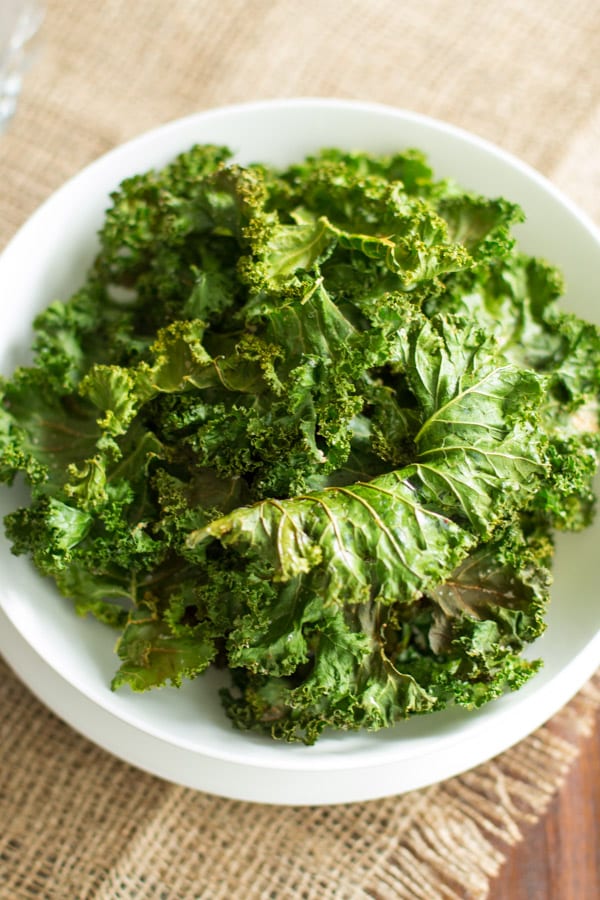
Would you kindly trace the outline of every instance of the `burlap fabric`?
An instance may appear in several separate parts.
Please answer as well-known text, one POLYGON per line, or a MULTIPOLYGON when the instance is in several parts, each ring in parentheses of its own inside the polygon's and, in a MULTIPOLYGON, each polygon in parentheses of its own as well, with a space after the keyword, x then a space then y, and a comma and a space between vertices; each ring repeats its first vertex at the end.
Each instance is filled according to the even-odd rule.
MULTIPOLYGON (((588 0, 453 0, 421 0, 413 5, 386 0, 246 0, 104 0, 100 2, 49 0, 42 53, 28 76, 18 115, 0 143, 0 244, 4 243, 33 210, 59 184, 102 152, 150 127, 188 113, 224 103, 277 96, 336 96, 382 101, 444 118, 496 141, 542 170, 593 216, 600 220, 600 6, 588 0)), ((0 897, 4 900, 37 897, 70 900, 173 898, 484 898, 509 846, 519 839, 524 825, 539 818, 577 753, 577 737, 590 729, 600 706, 600 679, 593 680, 553 721, 516 747, 460 778, 400 798, 333 808, 275 808, 224 800, 173 786, 139 772, 91 745, 55 718, 0 664, 0 897)))

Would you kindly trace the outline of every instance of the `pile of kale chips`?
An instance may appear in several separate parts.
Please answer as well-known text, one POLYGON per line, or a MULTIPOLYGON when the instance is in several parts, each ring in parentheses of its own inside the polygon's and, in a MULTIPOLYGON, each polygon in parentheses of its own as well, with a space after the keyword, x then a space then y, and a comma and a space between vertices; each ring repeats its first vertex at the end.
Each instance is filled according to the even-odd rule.
POLYGON ((77 607, 118 629, 119 669, 112 684, 142 690, 195 677, 212 664, 230 669, 232 686, 222 696, 234 725, 312 744, 325 727, 372 730, 455 703, 472 708, 524 683, 539 666, 520 654, 544 629, 554 529, 580 529, 590 522, 599 439, 600 340, 597 328, 559 310, 561 276, 550 264, 519 253, 510 231, 522 214, 510 201, 479 197, 448 181, 437 181, 419 151, 383 157, 329 150, 280 172, 263 165, 231 166, 227 149, 198 145, 163 170, 129 178, 115 194, 100 235, 101 247, 86 284, 66 302, 55 302, 36 318, 35 361, 1 384, 0 478, 10 483, 20 471, 31 487, 31 504, 7 516, 6 529, 16 554, 26 553, 77 607))

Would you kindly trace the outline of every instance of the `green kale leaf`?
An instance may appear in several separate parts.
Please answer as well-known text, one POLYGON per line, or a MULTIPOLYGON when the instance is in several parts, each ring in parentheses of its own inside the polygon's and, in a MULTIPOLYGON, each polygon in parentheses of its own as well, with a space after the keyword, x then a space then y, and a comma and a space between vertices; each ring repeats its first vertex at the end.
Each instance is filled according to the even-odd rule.
POLYGON ((118 632, 115 690, 178 686, 214 665, 228 670, 232 681, 221 697, 234 726, 309 744, 328 728, 375 730, 455 703, 471 709, 520 686, 539 669, 522 651, 543 632, 550 589, 554 530, 579 530, 591 522, 595 506, 593 483, 600 451, 600 331, 561 309, 562 277, 552 264, 519 251, 512 229, 523 217, 515 203, 473 194, 449 179, 437 181, 423 154, 414 149, 382 157, 330 148, 281 170, 262 164, 237 166, 225 147, 195 146, 162 169, 130 177, 115 191, 100 234, 100 250, 85 284, 69 299, 55 301, 36 318, 32 362, 0 382, 0 481, 25 480, 31 501, 7 515, 4 525, 15 554, 27 554, 81 615, 92 615, 118 632))

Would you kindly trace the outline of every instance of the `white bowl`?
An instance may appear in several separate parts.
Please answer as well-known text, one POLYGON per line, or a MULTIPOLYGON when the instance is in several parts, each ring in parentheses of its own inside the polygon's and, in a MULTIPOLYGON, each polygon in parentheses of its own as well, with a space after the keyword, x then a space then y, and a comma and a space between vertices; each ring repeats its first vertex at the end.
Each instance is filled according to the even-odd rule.
MULTIPOLYGON (((371 799, 424 786, 468 769, 516 743, 557 711, 600 665, 600 605, 597 600, 594 550, 600 542, 599 522, 583 534, 566 536, 558 542, 554 589, 547 631, 532 650, 545 659, 545 668, 520 691, 493 702, 475 713, 456 709, 414 719, 377 734, 327 734, 313 747, 289 745, 234 730, 222 710, 216 691, 220 676, 213 672, 183 686, 135 696, 125 689, 113 694, 108 686, 116 664, 113 632, 96 622, 77 618, 71 606, 22 558, 14 558, 4 537, 0 542, 0 563, 4 576, 0 590, 0 650, 25 683, 56 713, 91 740, 130 763, 175 782, 233 798, 281 804, 325 804, 371 799)), ((66 298, 82 281, 96 249, 96 233, 108 203, 108 195, 125 176, 167 163, 175 154, 198 142, 227 143, 241 160, 287 164, 327 145, 383 153, 416 146, 427 152, 438 176, 454 176, 462 185, 488 195, 502 195, 523 205, 528 221, 519 228, 519 242, 527 252, 544 256, 564 269, 568 286, 565 307, 599 323, 600 237, 591 222, 539 174, 501 150, 472 135, 426 117, 376 105, 330 100, 303 99, 250 104, 207 112, 168 124, 120 147, 93 163, 54 194, 16 235, 0 259, 0 369, 5 375, 28 357, 32 315, 56 297, 66 298)), ((8 513, 20 500, 12 490, 0 490, 0 514, 8 513)))

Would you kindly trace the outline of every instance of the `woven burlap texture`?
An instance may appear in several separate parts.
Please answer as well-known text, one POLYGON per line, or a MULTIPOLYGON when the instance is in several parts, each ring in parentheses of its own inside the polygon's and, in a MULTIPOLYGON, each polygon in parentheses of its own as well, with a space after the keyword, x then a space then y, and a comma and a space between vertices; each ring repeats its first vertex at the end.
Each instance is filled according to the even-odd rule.
MULTIPOLYGON (((505 3, 429 0, 410 5, 389 0, 305 0, 301 5, 290 0, 103 0, 102 4, 49 0, 40 53, 27 78, 18 114, 0 145, 0 246, 55 187, 101 153, 142 131, 182 115, 224 103, 283 96, 335 96, 385 102, 443 118, 497 142, 539 168, 596 218, 600 218, 600 162, 596 150, 600 136, 600 7, 586 0, 509 0, 505 3)), ((577 753, 573 735, 589 732, 600 703, 600 680, 592 681, 553 722, 498 758, 461 777, 400 798, 333 808, 276 808, 224 800, 171 785, 137 771, 88 743, 46 711, 2 664, 0 668, 0 899, 41 897, 59 900, 120 900, 210 898, 484 898, 508 846, 543 812, 577 753)))
POLYGON ((273 807, 226 800, 171 785, 135 770, 85 741, 38 704, 2 665, 0 674, 0 894, 3 900, 22 900, 33 897, 70 900, 151 900, 300 898, 304 900, 389 900, 484 898, 507 848, 542 813, 575 756, 576 748, 559 733, 588 732, 600 702, 600 680, 590 683, 552 723, 495 760, 440 785, 387 800, 326 808, 273 807))

